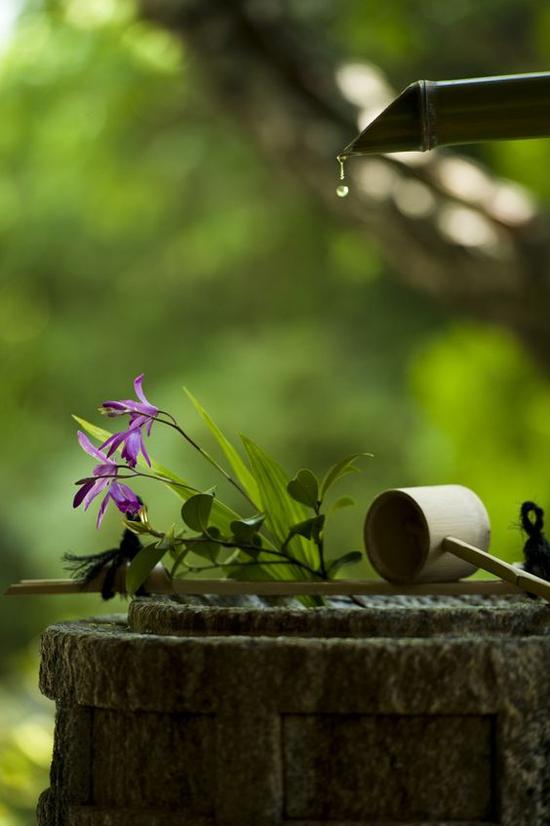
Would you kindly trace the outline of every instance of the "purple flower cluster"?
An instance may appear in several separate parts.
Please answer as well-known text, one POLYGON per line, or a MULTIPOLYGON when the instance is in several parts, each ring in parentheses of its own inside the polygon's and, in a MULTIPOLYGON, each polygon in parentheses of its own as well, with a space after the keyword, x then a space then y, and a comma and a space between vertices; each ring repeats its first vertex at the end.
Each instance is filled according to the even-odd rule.
POLYGON ((91 477, 76 483, 81 485, 73 500, 73 507, 77 507, 83 503, 85 511, 94 499, 102 492, 106 490, 106 494, 101 503, 98 514, 97 527, 101 524, 108 503, 111 499, 122 513, 136 514, 140 508, 139 500, 135 493, 126 485, 116 480, 118 473, 118 465, 110 460, 106 454, 94 447, 85 434, 79 431, 78 438, 81 447, 90 455, 100 461, 94 468, 91 477))
POLYGON ((123 514, 134 515, 138 513, 141 505, 138 497, 128 486, 117 480, 119 465, 110 458, 122 446, 121 456, 129 468, 135 468, 140 452, 147 464, 151 464, 144 442, 143 429, 150 435, 153 422, 160 410, 151 404, 146 398, 142 388, 143 373, 134 380, 134 388, 138 400, 105 401, 100 409, 110 417, 129 415, 129 425, 126 430, 112 435, 96 449, 84 433, 78 431, 78 440, 84 451, 99 461, 92 472, 92 476, 78 482, 81 486, 74 497, 73 504, 75 508, 83 503, 85 510, 101 492, 107 491, 98 511, 97 528, 101 523, 110 499, 123 514))

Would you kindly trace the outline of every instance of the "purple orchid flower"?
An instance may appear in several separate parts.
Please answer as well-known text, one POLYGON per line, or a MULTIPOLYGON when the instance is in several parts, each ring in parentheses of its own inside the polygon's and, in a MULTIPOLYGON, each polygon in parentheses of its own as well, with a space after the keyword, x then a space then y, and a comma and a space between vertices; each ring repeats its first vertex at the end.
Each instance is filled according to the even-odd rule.
POLYGON ((135 423, 126 431, 114 434, 101 444, 100 450, 104 450, 107 448, 107 457, 112 456, 119 446, 123 445, 121 456, 128 464, 132 468, 136 466, 138 457, 141 452, 148 466, 152 465, 146 449, 140 425, 135 423))
POLYGON ((109 458, 122 445, 121 455, 130 467, 135 467, 139 454, 143 455, 145 461, 150 467, 151 463, 145 445, 142 430, 144 426, 148 436, 150 435, 153 422, 160 410, 149 402, 142 389, 143 373, 134 379, 134 389, 139 401, 131 400, 115 400, 105 401, 100 408, 101 412, 111 417, 123 415, 129 415, 129 428, 125 431, 112 435, 100 446, 100 450, 105 450, 109 458))
POLYGON ((131 400, 111 400, 103 402, 100 411, 111 417, 123 415, 130 415, 130 427, 141 427, 146 424, 147 435, 150 435, 152 425, 160 410, 150 403, 143 392, 142 386, 144 374, 140 374, 134 381, 134 389, 139 401, 131 400))
POLYGON ((107 506, 110 500, 114 502, 119 511, 125 514, 135 515, 139 512, 141 505, 137 496, 127 485, 115 480, 118 472, 118 467, 116 463, 112 462, 106 454, 94 446, 83 432, 78 431, 78 440, 84 451, 94 458, 99 460, 99 464, 92 471, 94 478, 88 478, 83 480, 80 487, 73 500, 74 509, 84 502, 84 509, 87 510, 92 501, 102 492, 106 490, 106 494, 103 499, 100 506, 97 519, 97 527, 99 528, 103 519, 107 506))

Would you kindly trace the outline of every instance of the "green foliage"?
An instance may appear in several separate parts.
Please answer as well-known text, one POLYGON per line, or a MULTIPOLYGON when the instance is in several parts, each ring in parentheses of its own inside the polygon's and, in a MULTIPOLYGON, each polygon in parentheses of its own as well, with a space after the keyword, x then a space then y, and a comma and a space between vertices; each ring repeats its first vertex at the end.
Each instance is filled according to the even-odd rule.
MULTIPOLYGON (((231 520, 229 524, 230 533, 224 532, 211 520, 216 502, 215 489, 192 493, 189 484, 175 482, 179 477, 148 458, 140 465, 128 457, 122 446, 128 442, 126 434, 112 455, 122 454, 115 466, 113 479, 132 479, 132 485, 142 478, 154 480, 176 490, 185 486, 185 496, 180 515, 185 529, 176 532, 174 525, 166 533, 154 527, 147 508, 141 499, 138 518, 123 518, 124 527, 143 538, 149 535, 154 540, 142 548, 130 564, 127 587, 130 594, 135 594, 155 565, 168 552, 174 559, 170 576, 182 576, 216 568, 226 576, 237 577, 243 569, 256 569, 255 575, 271 574, 274 569, 287 580, 318 577, 327 580, 331 571, 355 559, 349 555, 327 568, 324 541, 326 514, 321 512, 322 502, 318 479, 312 471, 301 468, 290 481, 277 462, 247 437, 241 437, 251 465, 249 470, 205 409, 196 402, 195 407, 224 451, 265 506, 265 512, 231 520), (314 516, 294 522, 296 515, 304 516, 303 504, 314 512, 314 516), (190 554, 206 560, 209 564, 197 566, 190 554)), ((155 432, 166 426, 218 471, 227 482, 242 495, 247 504, 252 504, 249 495, 207 451, 184 430, 171 413, 156 408, 154 415, 155 432)), ((358 453, 332 466, 326 476, 322 488, 325 492, 338 479, 355 468, 352 464, 358 453)), ((79 417, 74 417, 81 427, 98 440, 109 440, 109 433, 79 417)), ((350 504, 353 500, 342 498, 332 506, 332 512, 350 504)), ((82 479, 78 484, 89 485, 98 470, 94 468, 92 477, 82 479)), ((140 430, 140 439, 147 437, 145 425, 135 424, 140 430)), ((123 417, 133 408, 129 401, 123 417)))
POLYGON ((145 581, 152 570, 155 566, 163 557, 169 549, 169 542, 161 541, 150 543, 142 548, 136 555, 129 565, 126 575, 126 586, 129 594, 133 595, 145 581))
POLYGON ((314 539, 318 539, 323 528, 325 520, 325 516, 321 514, 291 526, 288 533, 288 537, 292 537, 298 535, 303 537, 309 540, 314 539))
POLYGON ((237 543, 241 543, 248 544, 252 543, 261 544, 261 538, 259 533, 265 520, 265 515, 260 514, 248 518, 232 522, 230 527, 234 538, 237 543))
MULTIPOLYGON (((303 507, 288 495, 287 490, 289 480, 281 466, 257 445, 245 436, 241 436, 244 447, 250 462, 251 470, 257 482, 261 500, 261 506, 266 514, 266 524, 279 543, 284 543, 290 526, 303 520, 307 515, 303 507)), ((308 564, 314 564, 315 560, 313 549, 309 548, 301 541, 297 540, 292 546, 297 557, 308 564)))
POLYGON ((195 495, 190 498, 182 505, 181 512, 182 519, 189 528, 200 533, 208 533, 208 525, 214 500, 214 493, 201 493, 195 495))
POLYGON ((235 474, 237 479, 254 502, 259 502, 259 496, 258 486, 253 476, 241 458, 237 450, 225 436, 204 408, 187 388, 184 388, 186 393, 196 410, 206 423, 210 431, 223 451, 231 466, 235 474))
POLYGON ((308 469, 301 469, 296 475, 287 485, 287 491, 294 500, 300 503, 313 508, 317 508, 319 497, 319 482, 315 475, 308 469))
POLYGON ((355 453, 343 459, 330 468, 322 481, 320 495, 322 500, 334 483, 347 474, 359 472, 358 468, 354 466, 353 462, 360 456, 369 456, 372 454, 362 453, 355 453))
POLYGON ((327 568, 327 572, 330 578, 335 578, 337 574, 343 567, 356 564, 362 560, 363 556, 362 552, 358 551, 351 551, 332 561, 327 568))

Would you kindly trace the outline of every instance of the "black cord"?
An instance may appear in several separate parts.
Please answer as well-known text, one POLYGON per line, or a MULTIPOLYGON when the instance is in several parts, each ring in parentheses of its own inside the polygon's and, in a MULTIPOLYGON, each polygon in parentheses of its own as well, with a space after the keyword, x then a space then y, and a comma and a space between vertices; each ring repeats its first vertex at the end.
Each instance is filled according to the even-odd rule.
POLYGON ((532 501, 527 501, 522 504, 520 511, 521 525, 527 536, 523 551, 524 555, 524 570, 550 582, 550 545, 543 532, 544 522, 544 512, 542 508, 532 501))

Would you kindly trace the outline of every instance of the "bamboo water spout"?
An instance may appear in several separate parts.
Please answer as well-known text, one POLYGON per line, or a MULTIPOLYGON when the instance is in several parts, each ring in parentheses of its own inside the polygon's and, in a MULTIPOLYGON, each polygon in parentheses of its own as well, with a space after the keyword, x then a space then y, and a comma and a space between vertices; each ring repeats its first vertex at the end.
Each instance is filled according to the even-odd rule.
POLYGON ((485 141, 543 137, 550 136, 550 72, 442 81, 420 80, 410 85, 339 154, 339 161, 354 156, 401 151, 426 151, 437 146, 472 143, 485 141))

